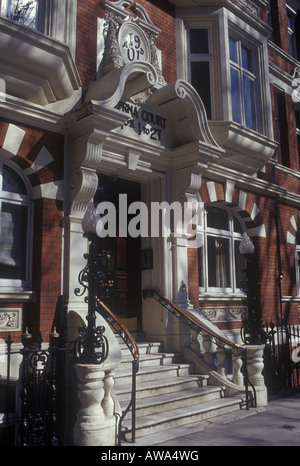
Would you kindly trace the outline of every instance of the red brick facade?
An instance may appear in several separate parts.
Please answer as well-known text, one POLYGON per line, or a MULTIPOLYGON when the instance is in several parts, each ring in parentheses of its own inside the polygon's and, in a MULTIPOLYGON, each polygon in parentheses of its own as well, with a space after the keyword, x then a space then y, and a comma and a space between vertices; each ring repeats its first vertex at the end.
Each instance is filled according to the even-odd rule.
MULTIPOLYGON (((297 202, 284 201, 284 193, 278 201, 278 216, 276 225, 276 209, 275 200, 277 196, 272 190, 263 194, 256 192, 251 186, 247 189, 235 186, 231 202, 226 202, 226 184, 203 177, 200 193, 203 203, 210 202, 207 186, 207 182, 214 182, 217 202, 235 208, 239 206, 239 197, 241 189, 245 194, 246 200, 245 208, 239 210, 239 215, 243 218, 250 218, 255 203, 259 211, 258 215, 248 223, 248 228, 264 226, 266 235, 253 237, 256 252, 253 260, 260 283, 260 294, 261 313, 263 320, 277 319, 282 312, 291 323, 298 323, 300 299, 291 299, 299 294, 296 287, 295 246, 287 240, 287 233, 296 236, 291 223, 292 217, 299 228, 297 202)), ((15 306, 23 308, 23 319, 22 328, 28 327, 29 331, 36 334, 40 330, 43 338, 47 339, 60 311, 60 298, 62 293, 63 227, 63 201, 38 194, 34 200, 33 257, 32 285, 34 297, 31 301, 15 302, 0 301, 0 309, 15 306)), ((46 184, 64 180, 65 172, 65 151, 66 135, 59 131, 47 131, 16 121, 7 120, 2 113, 0 124, 0 148, 4 143, 7 130, 10 124, 17 126, 26 133, 17 153, 11 157, 11 161, 17 164, 24 171, 30 168, 44 146, 51 154, 53 161, 37 171, 28 174, 32 188, 38 188, 46 184)), ((81 79, 83 98, 90 85, 95 81, 97 74, 97 18, 103 18, 105 13, 98 0, 78 1, 77 20, 76 65, 81 79)), ((267 164, 264 170, 258 172, 257 178, 282 189, 292 195, 300 195, 299 172, 299 156, 296 132, 295 106, 290 94, 285 93, 286 118, 286 139, 285 170, 277 164, 267 164)), ((167 0, 140 0, 140 4, 145 8, 151 20, 161 32, 157 39, 157 46, 162 54, 162 73, 167 83, 171 83, 177 80, 176 46, 176 7, 167 0)), ((289 49, 289 40, 287 26, 286 1, 272 1, 273 39, 279 50, 273 46, 269 47, 269 56, 275 66, 287 74, 291 73, 293 61, 286 59, 289 49)), ((188 252, 189 290, 189 299, 195 307, 210 305, 204 300, 199 299, 198 252, 191 248, 188 252)), ((268 19, 267 8, 262 7, 262 2, 257 2, 261 12, 261 19, 267 23, 268 19)), ((274 84, 270 84, 275 132, 276 128, 275 117, 274 84)), ((226 302, 229 307, 237 302, 226 302)), ((6 338, 7 334, 2 333, 0 338, 6 338)), ((21 333, 11 335, 16 339, 21 333)), ((216 302, 216 306, 222 305, 216 302)))

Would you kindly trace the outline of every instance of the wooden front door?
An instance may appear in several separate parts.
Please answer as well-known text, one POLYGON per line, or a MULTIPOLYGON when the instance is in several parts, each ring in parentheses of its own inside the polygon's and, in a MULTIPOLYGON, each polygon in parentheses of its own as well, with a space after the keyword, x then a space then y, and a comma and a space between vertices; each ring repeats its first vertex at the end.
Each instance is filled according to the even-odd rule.
POLYGON ((141 329, 141 302, 142 298, 141 281, 141 237, 133 238, 128 235, 125 237, 120 237, 118 233, 119 205, 119 194, 127 194, 127 205, 133 202, 140 200, 140 184, 118 178, 99 175, 99 186, 94 200, 96 206, 99 202, 106 201, 111 202, 115 205, 117 222, 116 237, 107 237, 99 239, 99 250, 111 251, 111 261, 110 265, 112 278, 114 282, 113 293, 107 304, 110 308, 131 331, 137 331, 141 329))

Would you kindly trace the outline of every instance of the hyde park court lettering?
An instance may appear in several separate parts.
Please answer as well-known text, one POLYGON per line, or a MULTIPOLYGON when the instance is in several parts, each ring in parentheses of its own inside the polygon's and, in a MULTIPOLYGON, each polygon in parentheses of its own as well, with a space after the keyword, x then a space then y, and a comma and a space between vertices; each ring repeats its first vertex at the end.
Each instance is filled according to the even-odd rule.
POLYGON ((131 128, 140 135, 148 136, 150 140, 157 142, 161 142, 162 132, 166 127, 167 119, 148 111, 144 109, 139 109, 135 106, 125 102, 120 101, 116 107, 119 110, 130 115, 130 118, 122 125, 122 129, 126 127, 131 128))

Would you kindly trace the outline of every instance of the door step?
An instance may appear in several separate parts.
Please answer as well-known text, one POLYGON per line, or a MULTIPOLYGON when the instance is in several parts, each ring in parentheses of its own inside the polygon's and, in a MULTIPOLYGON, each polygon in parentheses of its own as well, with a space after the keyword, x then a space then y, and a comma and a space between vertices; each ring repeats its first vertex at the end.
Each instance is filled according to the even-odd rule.
MULTIPOLYGON (((194 374, 194 365, 182 363, 182 355, 161 352, 161 347, 159 343, 138 343, 140 354, 140 363, 136 381, 136 441, 141 445, 149 445, 159 441, 159 433, 163 433, 165 438, 167 431, 171 436, 178 432, 178 428, 191 428, 198 423, 202 423, 219 417, 237 414, 241 411, 243 401, 242 397, 224 398, 225 388, 221 386, 207 386, 208 375, 194 374)), ((132 383, 131 375, 132 359, 128 353, 128 349, 121 345, 123 357, 122 362, 115 374, 115 393, 123 411, 127 408, 131 397, 132 383)), ((123 429, 131 430, 131 410, 126 416, 123 422, 123 429)), ((130 445, 131 434, 127 433, 124 443, 130 445)))

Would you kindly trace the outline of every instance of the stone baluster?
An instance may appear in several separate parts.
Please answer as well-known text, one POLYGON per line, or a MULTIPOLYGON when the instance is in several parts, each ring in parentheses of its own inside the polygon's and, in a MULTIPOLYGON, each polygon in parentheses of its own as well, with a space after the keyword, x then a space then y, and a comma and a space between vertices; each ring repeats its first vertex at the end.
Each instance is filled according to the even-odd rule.
POLYGON ((217 370, 218 374, 222 376, 222 377, 226 377, 226 371, 224 363, 226 356, 226 350, 222 347, 218 346, 217 348, 216 355, 218 361, 218 365, 217 370))
POLYGON ((114 386, 114 372, 109 372, 105 374, 104 383, 104 397, 102 403, 102 408, 106 416, 113 416, 114 414, 115 403, 112 395, 114 386))
POLYGON ((262 374, 262 371, 264 367, 263 357, 264 349, 264 345, 250 345, 246 347, 247 351, 247 362, 248 376, 250 381, 253 385, 255 389, 257 406, 265 406, 268 404, 267 397, 267 389, 265 385, 264 378, 262 374))
POLYGON ((203 357, 206 363, 212 366, 213 364, 214 366, 213 357, 213 351, 214 347, 213 343, 209 337, 205 335, 203 335, 202 343, 204 351, 204 353, 203 357))
POLYGON ((244 382, 244 380, 243 375, 241 371, 243 364, 243 362, 241 356, 237 354, 233 354, 233 370, 234 368, 233 381, 234 383, 240 386, 243 386, 244 382))
POLYGON ((190 346, 191 350, 196 351, 194 352, 199 353, 200 349, 200 344, 198 339, 198 335, 199 335, 197 331, 191 329, 190 332, 190 346))

